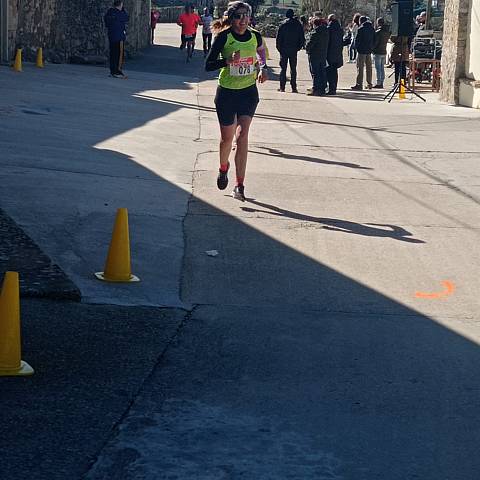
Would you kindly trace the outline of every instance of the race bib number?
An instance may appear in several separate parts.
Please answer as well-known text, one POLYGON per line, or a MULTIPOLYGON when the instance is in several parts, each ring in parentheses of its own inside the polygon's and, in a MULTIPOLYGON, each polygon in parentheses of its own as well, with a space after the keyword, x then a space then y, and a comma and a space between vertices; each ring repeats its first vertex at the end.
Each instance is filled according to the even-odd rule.
POLYGON ((255 72, 255 63, 253 57, 248 57, 246 58, 242 58, 236 63, 230 65, 230 75, 235 77, 239 77, 251 75, 255 72))

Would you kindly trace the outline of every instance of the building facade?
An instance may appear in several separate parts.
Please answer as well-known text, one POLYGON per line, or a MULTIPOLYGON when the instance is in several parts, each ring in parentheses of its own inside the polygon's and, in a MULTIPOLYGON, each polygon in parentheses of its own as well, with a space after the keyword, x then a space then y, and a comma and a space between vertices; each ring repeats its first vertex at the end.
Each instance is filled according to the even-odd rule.
POLYGON ((454 104, 459 104, 476 108, 480 108, 480 52, 476 50, 480 48, 480 0, 446 0, 445 9, 442 61, 441 99, 446 102, 454 104))
MULTIPOLYGON (((101 61, 105 59, 108 46, 105 28, 103 22, 103 15, 112 4, 112 0, 0 0, 0 61, 6 63, 11 61, 17 48, 22 48, 24 56, 28 61, 33 59, 39 46, 43 48, 45 57, 48 61, 59 63, 74 61, 101 61)), ((125 0, 125 7, 130 15, 126 47, 127 54, 132 54, 149 44, 150 0, 125 0)))

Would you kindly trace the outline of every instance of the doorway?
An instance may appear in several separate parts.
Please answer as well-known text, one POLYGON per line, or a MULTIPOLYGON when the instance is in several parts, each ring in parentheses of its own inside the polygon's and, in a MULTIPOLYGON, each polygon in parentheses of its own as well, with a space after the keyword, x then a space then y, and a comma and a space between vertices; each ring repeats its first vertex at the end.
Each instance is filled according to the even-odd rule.
POLYGON ((8 51, 9 53, 8 44, 8 0, 0 0, 0 63, 8 63, 9 59, 8 51))

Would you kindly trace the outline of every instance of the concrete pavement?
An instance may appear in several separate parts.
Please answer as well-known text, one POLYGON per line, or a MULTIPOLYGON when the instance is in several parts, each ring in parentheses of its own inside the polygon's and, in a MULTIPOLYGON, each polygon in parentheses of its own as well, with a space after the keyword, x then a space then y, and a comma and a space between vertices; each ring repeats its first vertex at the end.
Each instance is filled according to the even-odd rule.
MULTIPOLYGON (((247 203, 236 202, 215 187, 218 128, 212 105, 216 82, 203 72, 198 54, 187 67, 175 47, 178 34, 175 26, 161 25, 156 34, 165 47, 154 47, 130 64, 129 81, 110 81, 101 69, 58 66, 44 72, 30 71, 19 77, 1 70, 10 95, 0 100, 7 115, 0 121, 2 149, 9 159, 0 170, 6 186, 0 194, 1 205, 78 285, 86 302, 140 305, 193 306, 180 333, 155 365, 115 428, 102 437, 109 442, 97 450, 86 478, 125 479, 288 479, 473 479, 480 466, 476 453, 480 429, 478 425, 479 329, 478 325, 479 203, 480 114, 476 111, 439 104, 431 93, 425 105, 416 99, 384 103, 381 92, 350 92, 354 68, 348 64, 340 71, 342 87, 337 98, 316 98, 276 92, 277 83, 263 85, 259 110, 253 126, 246 184, 247 203), (142 284, 110 288, 90 279, 91 264, 102 264, 102 245, 107 242, 116 205, 130 207, 134 273, 142 277, 142 284), (23 139, 25 126, 34 140, 29 146, 23 139), (204 254, 213 248, 220 252, 217 258, 204 254)), ((304 57, 300 55, 300 91, 310 85, 304 57)), ((44 478, 64 478, 47 469, 44 478)))

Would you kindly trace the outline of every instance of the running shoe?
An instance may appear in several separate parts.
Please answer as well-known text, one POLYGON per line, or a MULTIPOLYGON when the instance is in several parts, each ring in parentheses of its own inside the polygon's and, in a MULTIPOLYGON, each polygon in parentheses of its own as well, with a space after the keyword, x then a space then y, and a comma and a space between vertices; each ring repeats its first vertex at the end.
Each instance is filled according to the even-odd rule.
POLYGON ((219 169, 219 173, 217 179, 217 185, 218 189, 223 190, 227 188, 228 184, 228 168, 227 171, 223 172, 219 169))
POLYGON ((243 202, 247 199, 246 198, 244 194, 244 186, 242 185, 238 185, 234 187, 234 189, 232 193, 232 197, 243 202))

